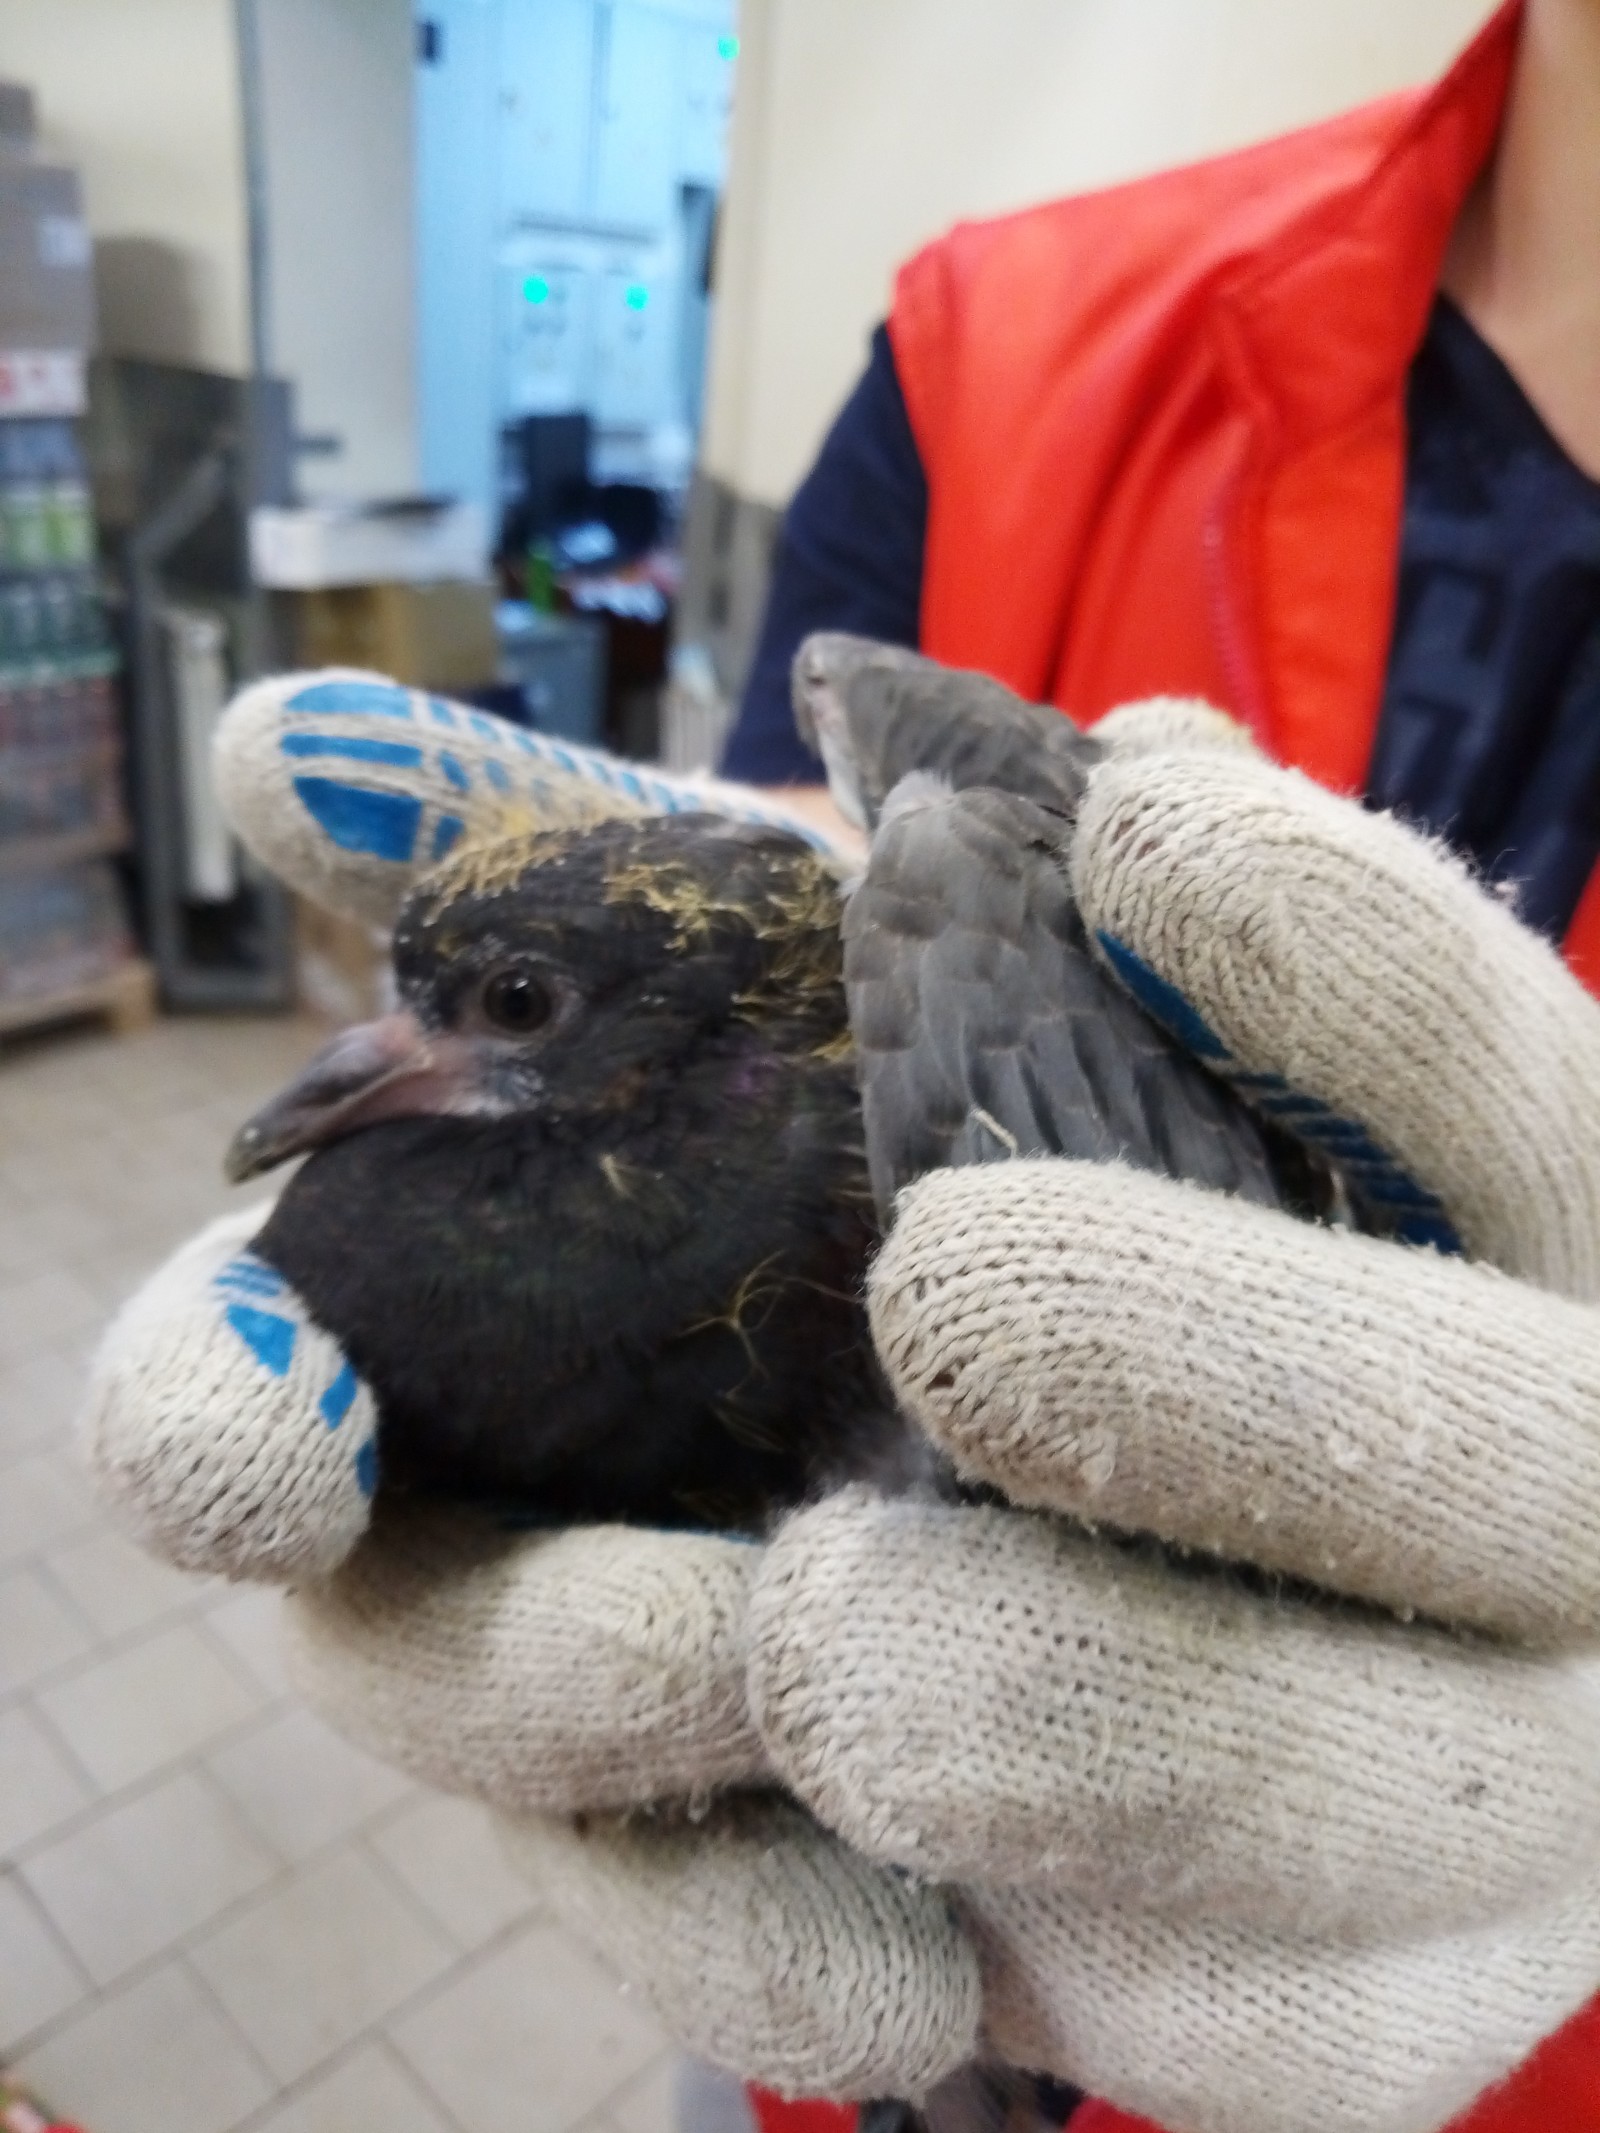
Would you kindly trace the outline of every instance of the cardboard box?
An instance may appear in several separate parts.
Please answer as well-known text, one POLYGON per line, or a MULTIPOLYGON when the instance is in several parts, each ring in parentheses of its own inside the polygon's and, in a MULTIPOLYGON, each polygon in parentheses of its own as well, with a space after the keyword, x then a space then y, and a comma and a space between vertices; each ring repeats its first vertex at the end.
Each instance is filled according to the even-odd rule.
POLYGON ((95 323, 92 250, 76 172, 7 153, 0 157, 0 350, 9 353, 75 351, 80 355, 93 346, 95 323))
POLYGON ((440 690, 468 688, 495 681, 499 657, 495 621, 496 590, 491 584, 449 583, 428 585, 390 584, 327 588, 290 595, 297 661, 304 666, 347 665, 376 670, 410 686, 440 690))

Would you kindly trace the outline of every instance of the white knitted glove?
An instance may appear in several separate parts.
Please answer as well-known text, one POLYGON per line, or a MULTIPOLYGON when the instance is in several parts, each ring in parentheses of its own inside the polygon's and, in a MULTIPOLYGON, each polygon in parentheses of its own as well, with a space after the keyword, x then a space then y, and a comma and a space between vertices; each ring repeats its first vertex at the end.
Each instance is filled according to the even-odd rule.
MULTIPOLYGON (((1600 1709, 1591 1661, 1600 1609, 1600 1321, 1594 1310, 1600 1236, 1600 1013, 1547 949, 1421 840, 1239 752, 1113 762, 1092 780, 1078 842, 1078 890, 1111 959, 1216 1062, 1366 1165, 1367 1181, 1467 1237, 1474 1261, 1324 1231, 1117 1168, 1039 1162, 936 1175, 908 1193, 871 1287, 877 1342, 900 1396, 968 1475, 1039 1511, 963 1510, 849 1494, 792 1518, 762 1557, 745 1624, 749 1702, 770 1766, 856 1854, 948 1886, 982 1974, 982 2042, 1188 2133, 1428 2133, 1510 2069, 1600 1985, 1600 1709), (1181 1559, 1092 1538, 1099 1524, 1195 1551, 1181 1559), (1297 1580, 1289 1589, 1209 1569, 1208 1551, 1297 1580), (1318 1601, 1309 1585, 1381 1607, 1318 1601)), ((773 1947, 772 1890, 805 1879, 775 1846, 758 1887, 741 1859, 717 1867, 718 1923, 759 1914, 696 2017, 672 1983, 691 1950, 705 1961, 700 1854, 633 1825, 567 1847, 555 1894, 707 2052, 819 2089, 837 2065, 771 2067, 755 2017, 817 1937, 816 1905, 773 1947)), ((343 1643, 338 1587, 321 1601, 320 1634, 343 1643)), ((905 1998, 878 2003, 880 2040, 906 2024, 905 1998)), ((880 1976, 915 1976, 911 1939, 880 1976)))
MULTIPOLYGON (((514 1538, 432 1518, 386 1518, 296 1604, 303 1679, 336 1723, 434 1781, 480 1795, 516 1818, 518 1852, 694 2049, 791 2092, 920 2093, 983 2043, 1193 2133, 1426 2133, 1514 2064, 1600 1981, 1600 1713, 1579 1661, 1593 1638, 1600 1347, 1592 1345, 1600 1144, 1591 1122, 1600 1015, 1543 948, 1418 841, 1240 753, 1160 752, 1097 772, 1079 833, 1079 895, 1119 966, 1215 1060, 1350 1147, 1353 1121, 1373 1140, 1373 1177, 1449 1211, 1481 1265, 1348 1238, 1108 1167, 1035 1163, 931 1178, 908 1196, 872 1288, 879 1343, 901 1395, 965 1470, 1036 1511, 957 1510, 847 1496, 793 1518, 772 1547, 609 1530, 514 1538), (1047 1511, 1260 1565, 1393 1610, 1324 1606, 1091 1539, 1047 1511), (615 1821, 600 1811, 706 1794, 777 1775, 850 1845, 776 1801, 615 1821), (1494 1643, 1400 1620, 1414 1610, 1495 1633, 1494 1643)), ((155 1308, 100 1383, 98 1441, 123 1506, 170 1551, 172 1471, 209 1440, 173 1387, 155 1308)), ((212 1530, 267 1538, 214 1560, 289 1575, 281 1480, 212 1530)), ((251 1441, 301 1444, 332 1357, 314 1353, 293 1414, 251 1441)), ((353 854, 387 892, 406 861, 353 854)), ((311 840, 324 895, 347 861, 311 840)))
MULTIPOLYGON (((301 1586, 295 1642, 308 1688, 338 1724, 429 1781, 522 1812, 607 1811, 678 1798, 702 1815, 713 1792, 767 1777, 745 1698, 745 1618, 758 1549, 719 1537, 601 1528, 538 1536, 505 1534, 458 1515, 375 1511, 373 1397, 285 1281, 247 1248, 267 1213, 259 1205, 214 1224, 176 1254, 127 1305, 101 1346, 85 1419, 88 1456, 110 1508, 146 1546, 181 1567, 301 1586)), ((638 1829, 524 1819, 517 1853, 576 1908, 596 1938, 663 1958, 648 1983, 666 2019, 710 2058, 763 2072, 786 2088, 856 2094, 919 2092, 973 2050, 980 2004, 976 1953, 939 1893, 860 1859, 772 1795, 729 1803, 706 1822, 649 1821, 638 1829)), ((260 683, 231 705, 219 734, 218 782, 235 828, 266 865, 313 900, 367 925, 387 925, 416 876, 466 834, 701 806, 817 833, 760 794, 702 779, 678 779, 539 737, 366 673, 332 672, 260 683)))
POLYGON ((752 1594, 750 1698, 766 1749, 788 1785, 860 1851, 966 1887, 962 1911, 983 1958, 988 2043, 1192 2133, 1395 2132, 1439 2126, 1600 1986, 1600 1712, 1593 1673, 1600 1581, 1600 1012, 1547 949, 1422 840, 1239 752, 1113 761, 1091 779, 1074 859, 1080 902, 1113 963, 1223 1071, 1366 1164, 1368 1178, 1455 1223, 1474 1261, 1350 1237, 1116 1168, 1041 1162, 938 1174, 908 1192, 871 1284, 877 1346, 899 1396, 970 1479, 1075 1521, 840 1499, 789 1522, 752 1594), (1342 1608, 1208 1570, 1213 1553, 1390 1609, 1342 1608), (1193 1554, 1183 1563, 1086 1538, 1083 1526, 1156 1536, 1193 1554))

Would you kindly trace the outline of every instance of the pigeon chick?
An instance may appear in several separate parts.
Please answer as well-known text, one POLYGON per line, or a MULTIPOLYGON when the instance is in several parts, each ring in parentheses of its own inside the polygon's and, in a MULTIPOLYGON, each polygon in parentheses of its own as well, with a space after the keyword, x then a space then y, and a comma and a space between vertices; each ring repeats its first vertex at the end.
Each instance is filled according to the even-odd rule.
POLYGON ((884 1431, 858 1289, 874 1231, 842 983, 837 881, 799 838, 707 814, 531 834, 458 855, 411 893, 394 939, 401 1012, 337 1038, 235 1138, 229 1173, 243 1179, 309 1149, 253 1247, 291 1281, 376 1393, 385 1484, 514 1505, 554 1520, 610 1519, 754 1529, 834 1475, 874 1470, 884 1431))
POLYGON ((1255 1115, 1150 1020, 1091 955, 1067 872, 1074 818, 1096 745, 994 683, 854 638, 809 639, 796 666, 800 708, 875 831, 865 873, 845 902, 831 870, 796 836, 701 814, 526 835, 457 856, 412 891, 395 939, 402 1013, 337 1039, 236 1138, 230 1168, 240 1178, 310 1150, 254 1245, 296 1288, 377 1394, 386 1485, 489 1500, 543 1517, 764 1529, 776 1511, 848 1478, 949 1485, 929 1446, 890 1410, 874 1372, 861 1294, 869 1251, 900 1187, 932 1167, 1036 1153, 1117 1160, 1278 1205, 1290 1194, 1255 1115))
MULTIPOLYGON (((526 837, 457 857, 412 893, 395 938, 402 1013, 337 1040, 235 1140, 232 1173, 243 1177, 310 1150, 255 1244, 343 1345, 378 1397, 384 1482, 497 1499, 547 1517, 764 1528, 782 1507, 854 1475, 894 1488, 944 1477, 913 1427, 890 1412, 874 1375, 860 1287, 875 1236, 872 1183, 885 1221, 899 1186, 935 1166, 1044 1152, 1125 1162, 1284 1205, 1284 1173, 1252 1113, 1150 1020, 1091 955, 1067 867, 1077 806, 1099 747, 995 683, 852 638, 811 638, 796 663, 797 710, 828 760, 833 789, 874 833, 864 876, 848 896, 800 839, 703 815, 621 821, 526 837)), ((971 2064, 943 2081, 922 2109, 886 2100, 862 2114, 872 2133, 969 2133, 1060 2125, 1071 2094, 1004 2066, 971 2064)))

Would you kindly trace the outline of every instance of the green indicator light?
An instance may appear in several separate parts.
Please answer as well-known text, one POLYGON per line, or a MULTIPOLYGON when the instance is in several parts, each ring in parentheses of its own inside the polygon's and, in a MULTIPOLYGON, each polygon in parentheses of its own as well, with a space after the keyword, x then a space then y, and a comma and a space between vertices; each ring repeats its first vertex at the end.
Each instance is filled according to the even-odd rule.
POLYGON ((648 300, 648 290, 642 285, 635 284, 629 286, 625 295, 625 301, 628 307, 636 311, 641 311, 646 307, 648 300))
POLYGON ((740 48, 740 42, 738 36, 731 34, 720 35, 717 41, 717 48, 719 55, 723 60, 730 62, 737 58, 740 48))
POLYGON ((534 275, 527 278, 523 285, 523 295, 528 302, 536 305, 546 303, 550 294, 550 285, 545 277, 534 275))

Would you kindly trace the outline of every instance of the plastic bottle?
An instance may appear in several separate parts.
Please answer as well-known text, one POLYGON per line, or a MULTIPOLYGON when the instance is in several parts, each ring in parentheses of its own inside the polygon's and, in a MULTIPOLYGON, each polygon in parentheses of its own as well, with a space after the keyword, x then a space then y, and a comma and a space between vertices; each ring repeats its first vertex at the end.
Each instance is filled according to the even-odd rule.
POLYGON ((528 550, 525 576, 526 598, 529 606, 539 613, 550 614, 557 610, 554 559, 547 544, 539 542, 528 550))
POLYGON ((11 423, 10 462, 6 487, 9 563, 16 570, 48 569, 52 560, 52 546, 44 472, 49 448, 47 439, 41 435, 49 426, 36 422, 11 423))
POLYGON ((82 568, 93 563, 95 552, 95 533, 89 488, 72 426, 64 421, 50 424, 48 480, 45 491, 45 508, 52 562, 65 567, 82 568))
POLYGON ((16 425, 0 419, 0 572, 14 568, 10 505, 12 448, 16 425))

